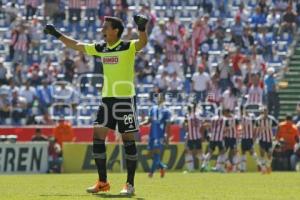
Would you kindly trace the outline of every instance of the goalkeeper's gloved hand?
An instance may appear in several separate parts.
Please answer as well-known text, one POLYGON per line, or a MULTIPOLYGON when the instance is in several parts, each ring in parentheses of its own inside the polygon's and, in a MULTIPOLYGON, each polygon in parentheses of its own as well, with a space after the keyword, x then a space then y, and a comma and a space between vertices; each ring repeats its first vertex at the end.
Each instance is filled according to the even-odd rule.
POLYGON ((56 29, 54 26, 55 25, 49 24, 47 24, 44 29, 44 33, 47 34, 48 34, 52 35, 58 39, 63 35, 58 31, 56 29))
POLYGON ((148 18, 144 15, 139 14, 134 16, 134 20, 138 27, 138 30, 144 32, 146 29, 146 25, 148 21, 148 18))

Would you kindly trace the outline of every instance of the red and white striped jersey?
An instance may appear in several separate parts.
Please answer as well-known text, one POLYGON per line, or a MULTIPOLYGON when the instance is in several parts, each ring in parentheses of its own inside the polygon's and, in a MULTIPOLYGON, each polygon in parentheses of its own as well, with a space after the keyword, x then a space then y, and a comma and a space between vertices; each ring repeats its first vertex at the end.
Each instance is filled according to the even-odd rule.
POLYGON ((218 116, 214 116, 211 120, 211 136, 210 140, 213 141, 223 141, 224 135, 225 121, 223 117, 218 116))
POLYGON ((178 59, 177 60, 178 55, 177 54, 177 50, 175 44, 172 42, 167 42, 165 48, 166 52, 166 56, 168 60, 172 62, 176 62, 178 59))
POLYGON ((235 106, 236 107, 238 103, 237 102, 237 97, 235 97, 235 96, 231 94, 230 90, 225 90, 222 95, 222 108, 224 109, 228 109, 232 111, 235 110, 235 106))
POLYGON ((19 34, 16 43, 15 41, 14 49, 17 50, 23 51, 27 51, 29 46, 29 38, 28 34, 24 33, 20 33, 22 34, 19 34))
POLYGON ((255 86, 251 86, 248 93, 249 96, 248 97, 247 103, 250 104, 263 104, 263 89, 258 86, 256 88, 255 86))
POLYGON ((168 32, 169 30, 170 35, 173 36, 178 37, 179 31, 178 32, 179 28, 179 27, 178 23, 174 22, 172 23, 167 23, 166 28, 168 32))
POLYGON ((255 134, 255 128, 256 130, 255 125, 256 121, 255 120, 253 117, 243 116, 241 120, 242 132, 242 139, 253 139, 255 134))
POLYGON ((275 119, 270 116, 266 117, 261 116, 257 119, 258 127, 258 136, 259 140, 266 142, 272 142, 273 133, 272 131, 272 127, 274 120, 275 119))
POLYGON ((81 0, 69 0, 68 3, 69 10, 70 8, 73 9, 80 9, 81 7, 81 0))
POLYGON ((200 130, 202 123, 202 121, 195 115, 197 114, 192 113, 190 115, 189 113, 186 117, 188 127, 188 131, 187 138, 188 140, 192 140, 201 139, 201 134, 200 130))
POLYGON ((221 90, 218 85, 214 84, 211 84, 211 86, 208 92, 207 97, 207 101, 209 102, 213 102, 218 104, 220 102, 221 96, 221 90))
POLYGON ((87 9, 98 9, 100 1, 98 0, 85 0, 85 2, 84 2, 87 9))
POLYGON ((225 126, 224 137, 231 138, 237 138, 237 118, 233 117, 227 118, 229 117, 224 117, 225 122, 225 126))

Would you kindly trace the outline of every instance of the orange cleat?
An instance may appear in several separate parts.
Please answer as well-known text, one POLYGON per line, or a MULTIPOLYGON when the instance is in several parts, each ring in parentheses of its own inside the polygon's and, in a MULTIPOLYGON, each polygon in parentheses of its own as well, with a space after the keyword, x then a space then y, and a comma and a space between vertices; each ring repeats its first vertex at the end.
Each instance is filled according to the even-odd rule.
POLYGON ((166 172, 165 168, 161 168, 160 171, 160 177, 163 178, 164 177, 166 172))
POLYGON ((103 182, 97 181, 96 184, 86 189, 87 192, 90 193, 106 192, 110 190, 110 184, 107 182, 103 182))

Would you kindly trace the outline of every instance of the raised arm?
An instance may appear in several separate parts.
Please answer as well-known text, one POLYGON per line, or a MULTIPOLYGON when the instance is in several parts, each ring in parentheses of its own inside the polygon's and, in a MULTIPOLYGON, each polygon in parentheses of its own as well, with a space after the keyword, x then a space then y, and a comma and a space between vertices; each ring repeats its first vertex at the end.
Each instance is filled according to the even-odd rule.
POLYGON ((71 38, 56 30, 56 28, 51 24, 47 24, 45 28, 44 29, 44 33, 47 34, 53 35, 55 37, 59 40, 66 45, 66 47, 73 49, 77 51, 82 51, 80 52, 86 53, 85 50, 84 44, 71 38))
POLYGON ((135 47, 136 51, 140 51, 143 47, 145 47, 148 41, 148 38, 146 30, 146 26, 148 22, 148 20, 146 16, 140 15, 135 15, 134 18, 135 23, 137 24, 139 33, 139 37, 137 41, 135 43, 135 47))

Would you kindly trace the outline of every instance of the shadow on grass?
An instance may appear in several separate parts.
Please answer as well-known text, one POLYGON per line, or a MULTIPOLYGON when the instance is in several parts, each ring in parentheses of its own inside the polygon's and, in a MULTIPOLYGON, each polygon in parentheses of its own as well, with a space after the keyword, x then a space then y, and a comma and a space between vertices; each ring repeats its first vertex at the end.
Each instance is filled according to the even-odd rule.
POLYGON ((129 195, 113 194, 102 193, 100 194, 94 194, 94 196, 97 196, 103 198, 112 198, 110 199, 117 198, 130 198, 138 200, 146 200, 143 198, 136 198, 135 195, 129 195))
POLYGON ((47 194, 43 195, 39 195, 42 197, 68 197, 75 196, 73 197, 78 196, 83 196, 81 197, 86 196, 91 196, 88 194, 84 195, 72 194, 47 194))

